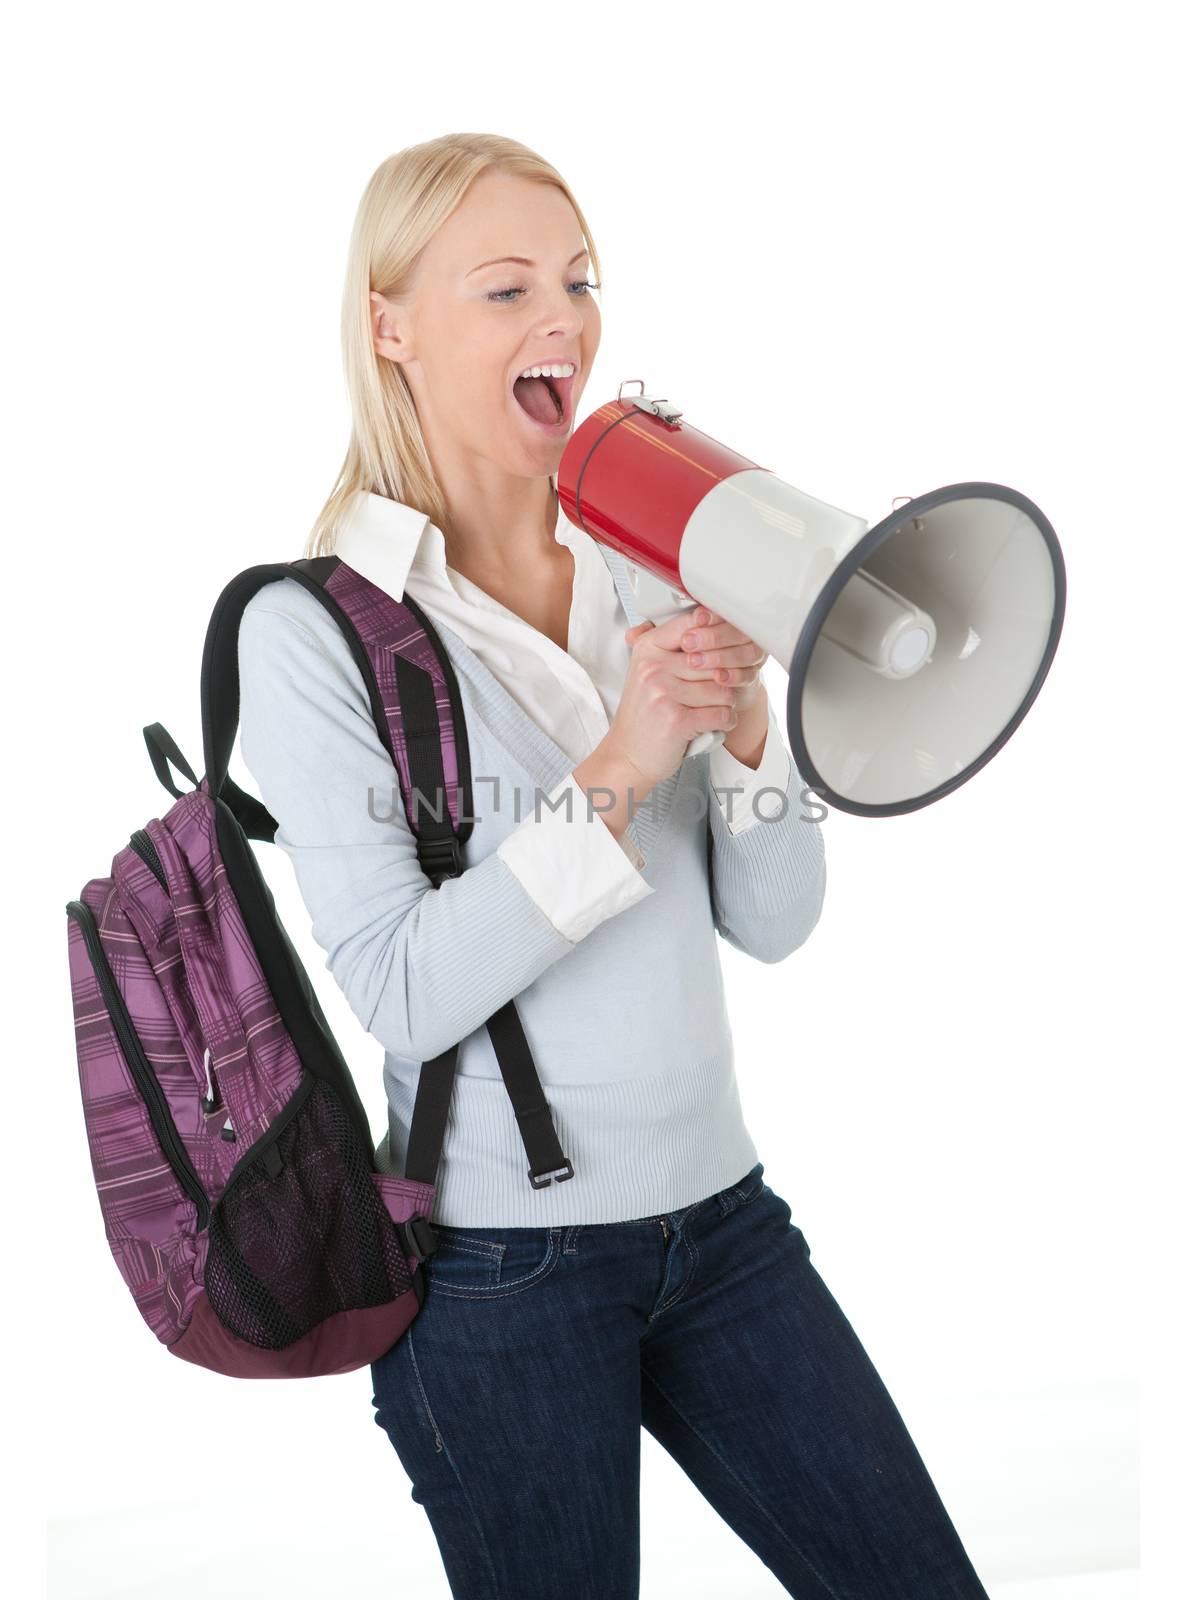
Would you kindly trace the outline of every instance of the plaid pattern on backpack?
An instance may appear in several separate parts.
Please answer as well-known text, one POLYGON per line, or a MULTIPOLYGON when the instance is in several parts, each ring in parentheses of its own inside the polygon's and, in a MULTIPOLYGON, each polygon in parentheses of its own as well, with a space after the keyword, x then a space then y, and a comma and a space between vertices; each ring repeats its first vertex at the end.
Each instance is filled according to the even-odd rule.
MULTIPOLYGON (((273 841, 277 821, 226 775, 239 721, 238 631, 244 607, 261 586, 290 576, 315 595, 340 626, 366 684, 377 729, 392 758, 422 868, 435 888, 462 870, 462 848, 472 829, 469 759, 458 682, 430 619, 408 596, 398 602, 334 556, 252 567, 228 583, 215 605, 204 648, 201 693, 205 775, 201 783, 161 723, 143 729, 154 769, 176 804, 132 833, 105 876, 91 879, 66 909, 76 1043, 86 1134, 108 1244, 143 1318, 172 1355, 232 1377, 307 1377, 349 1372, 376 1360, 405 1332, 424 1302, 422 1263, 436 1247, 431 1218, 458 1045, 422 1066, 403 1177, 378 1172, 366 1113, 309 980, 280 921, 249 840, 273 841), (182 792, 169 775, 170 763, 195 786, 182 792)), ((528 1156, 528 1178, 535 1188, 570 1176, 515 1007, 510 1001, 486 1023, 528 1156)))

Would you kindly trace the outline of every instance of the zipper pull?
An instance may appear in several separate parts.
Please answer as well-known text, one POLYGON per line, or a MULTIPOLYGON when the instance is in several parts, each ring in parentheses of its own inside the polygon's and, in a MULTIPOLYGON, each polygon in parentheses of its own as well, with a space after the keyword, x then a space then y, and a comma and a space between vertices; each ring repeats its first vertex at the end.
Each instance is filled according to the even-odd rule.
POLYGON ((227 1117, 220 1136, 223 1140, 232 1141, 236 1139, 236 1134, 234 1130, 231 1118, 227 1117))
POLYGON ((201 1101, 202 1110, 207 1113, 215 1109, 216 1099, 216 1093, 212 1075, 210 1047, 206 1047, 204 1055, 204 1067, 207 1085, 207 1094, 201 1101))

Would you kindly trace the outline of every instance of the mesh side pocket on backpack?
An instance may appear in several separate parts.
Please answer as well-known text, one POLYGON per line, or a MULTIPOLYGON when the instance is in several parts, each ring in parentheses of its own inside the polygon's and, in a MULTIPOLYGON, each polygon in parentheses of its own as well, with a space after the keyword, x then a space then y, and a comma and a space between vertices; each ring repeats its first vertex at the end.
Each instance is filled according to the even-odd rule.
POLYGON ((326 1318, 342 1311, 383 1305, 411 1288, 410 1267, 399 1235, 372 1178, 368 1154, 337 1093, 326 1081, 308 1074, 267 1134, 233 1171, 211 1215, 204 1280, 207 1298, 218 1320, 240 1338, 263 1349, 284 1349, 326 1318))

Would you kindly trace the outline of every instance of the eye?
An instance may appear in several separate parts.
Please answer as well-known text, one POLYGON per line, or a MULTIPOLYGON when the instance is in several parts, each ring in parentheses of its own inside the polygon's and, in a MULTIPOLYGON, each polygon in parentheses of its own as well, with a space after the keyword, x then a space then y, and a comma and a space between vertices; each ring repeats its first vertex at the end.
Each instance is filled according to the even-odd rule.
MULTIPOLYGON (((505 296, 518 296, 526 291, 521 287, 515 287, 504 290, 490 292, 484 297, 490 302, 506 304, 513 302, 505 296)), ((577 298, 587 298, 589 290, 602 287, 599 283, 581 280, 568 283, 568 289, 582 291, 573 296, 577 298)))

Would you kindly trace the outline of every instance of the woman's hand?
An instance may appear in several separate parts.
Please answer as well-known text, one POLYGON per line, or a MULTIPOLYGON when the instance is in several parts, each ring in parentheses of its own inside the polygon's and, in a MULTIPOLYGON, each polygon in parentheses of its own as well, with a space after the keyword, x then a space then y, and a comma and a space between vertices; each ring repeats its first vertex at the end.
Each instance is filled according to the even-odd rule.
POLYGON ((690 627, 688 613, 683 613, 657 626, 648 620, 627 630, 624 636, 633 651, 620 699, 604 743, 645 789, 662 782, 679 767, 688 744, 701 731, 733 730, 739 721, 734 702, 741 689, 754 690, 748 679, 742 683, 737 669, 731 668, 725 675, 739 682, 719 683, 714 669, 692 668, 681 640, 690 627))
POLYGON ((688 671, 699 678, 711 678, 722 686, 736 688, 733 702, 738 720, 725 739, 725 748, 743 763, 756 768, 762 755, 769 718, 766 692, 760 672, 769 654, 743 633, 704 607, 698 607, 681 640, 688 662, 688 671))
POLYGON ((765 693, 761 680, 761 668, 769 656, 753 640, 706 608, 699 607, 692 623, 682 635, 681 645, 686 653, 689 667, 697 670, 689 675, 696 678, 710 678, 723 685, 739 685, 733 704, 740 715, 765 693))

